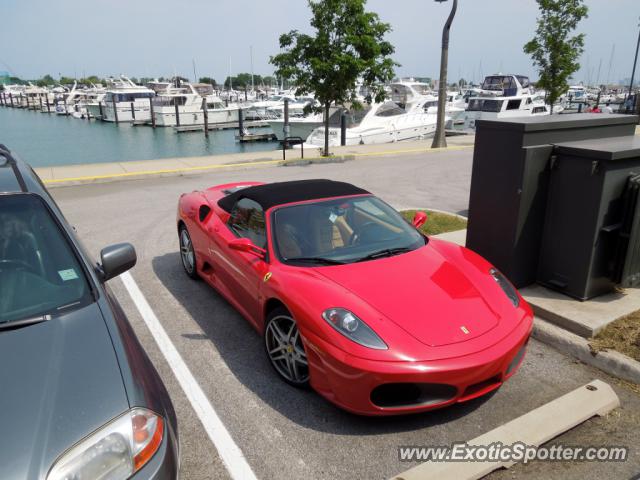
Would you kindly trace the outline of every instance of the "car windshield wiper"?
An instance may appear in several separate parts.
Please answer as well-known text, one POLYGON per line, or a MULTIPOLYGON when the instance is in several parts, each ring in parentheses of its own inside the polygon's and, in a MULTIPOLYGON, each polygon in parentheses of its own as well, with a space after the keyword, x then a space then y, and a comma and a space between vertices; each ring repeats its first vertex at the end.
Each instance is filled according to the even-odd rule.
POLYGON ((51 315, 42 315, 15 321, 9 321, 0 323, 0 331, 5 330, 16 329, 39 323, 47 321, 51 319, 51 315))
POLYGON ((360 262, 365 261, 372 260, 385 257, 389 257, 395 255, 408 252, 414 250, 408 247, 399 247, 397 248, 390 248, 377 251, 363 257, 359 258, 356 262, 360 262))
POLYGON ((294 257, 286 259, 287 262, 301 262, 318 264, 329 265, 343 265, 346 263, 340 261, 322 257, 294 257))

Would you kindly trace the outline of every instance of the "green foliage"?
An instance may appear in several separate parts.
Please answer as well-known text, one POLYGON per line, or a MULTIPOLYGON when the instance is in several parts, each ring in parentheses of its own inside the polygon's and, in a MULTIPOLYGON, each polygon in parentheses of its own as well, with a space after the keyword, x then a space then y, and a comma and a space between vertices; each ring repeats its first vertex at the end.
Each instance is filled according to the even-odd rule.
MULTIPOLYGON (((428 218, 427 222, 419 229, 424 233, 428 235, 435 235, 464 229, 467 225, 467 221, 460 217, 446 213, 424 210, 426 211, 428 218)), ((405 210, 400 212, 407 221, 412 222, 414 216, 417 210, 405 210)))
POLYGON ((199 83, 208 84, 214 87, 217 87, 217 83, 215 79, 211 77, 200 77, 199 79, 199 83))
POLYGON ((54 85, 56 84, 56 83, 55 79, 50 75, 48 74, 39 79, 35 81, 36 86, 42 87, 54 85))
POLYGON ((584 0, 537 0, 540 10, 535 37, 524 46, 524 52, 530 55, 539 71, 538 85, 547 91, 547 100, 551 106, 566 92, 569 87, 568 81, 571 77, 580 67, 578 60, 584 50, 584 34, 569 36, 583 18, 587 17, 588 9, 584 4, 584 0))
POLYGON ((63 76, 61 76, 59 82, 62 85, 74 85, 72 84, 76 81, 74 78, 63 76))
POLYGON ((79 83, 86 85, 92 84, 96 84, 105 83, 102 79, 95 75, 92 75, 85 78, 79 79, 79 83))
MULTIPOLYGON (((235 89, 244 89, 245 87, 250 88, 252 84, 251 73, 240 73, 235 76, 231 76, 231 86, 235 89)), ((253 83, 256 88, 262 86, 273 85, 277 85, 277 81, 274 77, 268 76, 263 77, 263 76, 257 74, 253 74, 253 83)), ((224 87, 229 89, 229 77, 227 77, 224 82, 224 87)))
MULTIPOLYGON (((296 91, 299 95, 312 93, 324 108, 327 113, 331 104, 357 103, 356 92, 356 82, 361 79, 376 101, 382 101, 385 95, 383 84, 393 78, 393 71, 396 64, 390 57, 394 52, 394 48, 384 37, 391 29, 389 24, 381 22, 377 14, 365 11, 366 0, 307 0, 312 13, 311 25, 316 33, 312 36, 293 30, 280 36, 279 41, 281 52, 269 59, 276 68, 276 75, 290 80, 296 87, 296 91)), ((325 128, 325 145, 324 154, 328 155, 328 128, 325 128)))

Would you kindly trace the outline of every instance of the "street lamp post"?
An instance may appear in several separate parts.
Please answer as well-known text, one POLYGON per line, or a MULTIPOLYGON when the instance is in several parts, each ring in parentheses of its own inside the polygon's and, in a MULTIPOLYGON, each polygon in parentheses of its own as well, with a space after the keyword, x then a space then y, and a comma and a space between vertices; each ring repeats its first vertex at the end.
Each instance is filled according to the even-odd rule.
MULTIPOLYGON (((440 74, 439 85, 436 133, 432 144, 432 148, 439 148, 446 147, 445 127, 444 123, 446 103, 446 97, 448 58, 449 34, 450 28, 457 9, 458 0, 453 0, 453 4, 452 9, 443 29, 440 74)), ((448 0, 434 0, 440 3, 448 0)))
MULTIPOLYGON (((636 68, 637 61, 638 57, 638 52, 640 48, 640 31, 639 31, 637 44, 636 49, 634 62, 632 71, 631 80, 629 88, 628 98, 630 98, 632 94, 633 87, 636 68)), ((634 96, 634 108, 637 102, 635 98, 634 96)))

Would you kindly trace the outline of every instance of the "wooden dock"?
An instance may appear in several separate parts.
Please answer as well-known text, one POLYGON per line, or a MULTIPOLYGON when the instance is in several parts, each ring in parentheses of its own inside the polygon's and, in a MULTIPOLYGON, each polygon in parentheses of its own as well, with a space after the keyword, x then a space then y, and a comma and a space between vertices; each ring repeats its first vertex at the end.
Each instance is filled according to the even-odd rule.
MULTIPOLYGON (((229 122, 225 123, 208 124, 208 130, 216 130, 239 129, 239 122, 229 122)), ((177 133, 204 131, 204 125, 183 125, 179 126, 174 126, 173 129, 177 133)), ((254 128, 269 127, 269 123, 265 121, 245 121, 242 125, 246 128, 254 128)))
POLYGON ((264 141, 268 141, 277 140, 276 134, 272 133, 263 133, 261 134, 254 134, 236 135, 236 139, 241 143, 257 142, 264 141))

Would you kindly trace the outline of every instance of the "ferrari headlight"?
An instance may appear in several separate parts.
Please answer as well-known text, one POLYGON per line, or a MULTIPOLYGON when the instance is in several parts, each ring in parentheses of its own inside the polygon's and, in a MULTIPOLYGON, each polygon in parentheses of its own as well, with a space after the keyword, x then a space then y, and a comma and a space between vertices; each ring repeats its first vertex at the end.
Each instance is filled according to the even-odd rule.
POLYGON ((489 271, 490 274, 496 282, 501 288, 515 307, 519 307, 519 297, 517 291, 504 275, 500 273, 497 269, 491 268, 489 271))
POLYGON ((384 350, 388 348, 386 344, 380 338, 367 324, 350 311, 342 308, 332 308, 323 312, 322 316, 333 328, 346 337, 355 342, 363 346, 374 349, 384 350))
POLYGON ((164 434, 164 424, 162 418, 149 410, 141 408, 135 408, 107 424, 74 446, 59 458, 47 476, 47 480, 74 480, 89 479, 112 480, 124 480, 130 477, 146 464, 159 448, 164 434))

